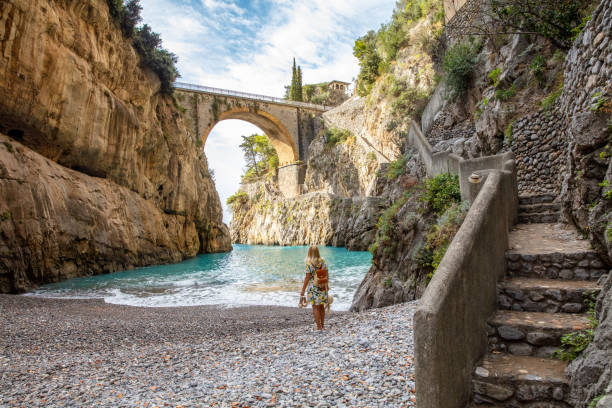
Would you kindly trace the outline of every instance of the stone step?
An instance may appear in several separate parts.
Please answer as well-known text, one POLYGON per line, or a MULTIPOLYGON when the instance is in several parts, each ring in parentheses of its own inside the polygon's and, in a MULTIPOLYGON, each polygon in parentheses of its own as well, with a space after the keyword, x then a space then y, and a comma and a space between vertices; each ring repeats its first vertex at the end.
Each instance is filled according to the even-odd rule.
POLYGON ((556 196, 548 194, 542 195, 535 195, 523 196, 519 196, 519 205, 521 206, 525 205, 529 205, 545 203, 552 203, 556 198, 556 196))
POLYGON ((524 277, 552 279, 575 280, 585 280, 596 281, 602 276, 607 273, 607 269, 595 251, 574 252, 570 253, 556 252, 540 254, 529 254, 519 253, 512 250, 506 251, 507 271, 508 275, 512 277, 524 277))
POLYGON ((560 203, 541 203, 539 204, 521 205, 519 208, 519 214, 545 213, 560 213, 560 203))
POLYGON ((585 313, 588 309, 588 301, 595 299, 602 288, 592 281, 568 280, 538 279, 533 278, 513 277, 498 284, 498 305, 501 310, 556 313, 585 313))
POLYGON ((589 241, 580 236, 572 227, 562 224, 517 224, 509 234, 509 242, 510 248, 506 253, 507 268, 509 276, 572 280, 596 280, 607 273, 607 268, 595 250, 591 248, 589 241))
POLYGON ((518 222, 522 224, 536 224, 555 223, 559 222, 560 218, 560 214, 553 212, 545 212, 541 213, 529 213, 527 214, 523 213, 519 213, 518 218, 518 222))
POLYGON ((554 352, 558 350, 561 344, 561 337, 569 332, 588 329, 591 325, 588 315, 582 314, 523 312, 500 310, 489 319, 487 327, 489 346, 492 351, 501 351, 516 355, 546 357, 551 357, 554 352))
POLYGON ((563 372, 568 364, 562 361, 540 358, 491 353, 485 356, 483 360, 477 365, 473 376, 472 385, 474 393, 473 403, 480 407, 499 407, 570 408, 571 406, 566 402, 569 398, 569 383, 563 372))

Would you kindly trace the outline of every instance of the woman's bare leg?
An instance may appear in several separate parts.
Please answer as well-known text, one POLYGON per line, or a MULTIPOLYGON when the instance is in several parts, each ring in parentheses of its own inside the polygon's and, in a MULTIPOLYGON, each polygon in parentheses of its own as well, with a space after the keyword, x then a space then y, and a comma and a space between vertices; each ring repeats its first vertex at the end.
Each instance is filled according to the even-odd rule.
POLYGON ((321 305, 317 306, 320 308, 320 319, 321 329, 325 328, 324 327, 325 315, 325 305, 321 305))
POLYGON ((318 306, 313 304, 312 306, 313 314, 316 326, 319 331, 321 328, 320 319, 320 315, 319 311, 318 306))

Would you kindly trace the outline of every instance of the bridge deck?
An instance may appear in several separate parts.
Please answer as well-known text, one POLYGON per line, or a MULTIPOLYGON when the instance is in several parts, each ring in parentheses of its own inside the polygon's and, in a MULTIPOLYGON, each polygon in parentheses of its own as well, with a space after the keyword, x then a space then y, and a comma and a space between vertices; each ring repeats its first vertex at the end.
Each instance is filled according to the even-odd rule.
POLYGON ((289 106, 306 108, 321 111, 326 111, 331 109, 332 107, 296 101, 292 101, 280 98, 269 96, 248 93, 217 88, 179 82, 174 82, 174 88, 178 90, 225 96, 230 96, 245 99, 289 106))

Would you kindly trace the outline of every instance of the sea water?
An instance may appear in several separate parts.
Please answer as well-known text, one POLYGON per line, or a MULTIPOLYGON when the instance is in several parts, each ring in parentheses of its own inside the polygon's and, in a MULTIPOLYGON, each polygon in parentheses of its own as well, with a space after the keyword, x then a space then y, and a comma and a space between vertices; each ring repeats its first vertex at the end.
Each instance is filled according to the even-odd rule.
MULTIPOLYGON (((205 305, 234 306, 259 305, 297 306, 304 277, 304 260, 308 247, 293 247, 234 245, 234 250, 228 253, 201 255, 178 264, 156 266, 89 277, 77 278, 40 287, 28 295, 51 297, 76 298, 103 298, 107 303, 151 307, 167 307, 205 305)), ((371 253, 348 251, 344 248, 320 247, 321 255, 329 265, 331 293, 334 297, 333 310, 348 310, 355 292, 371 264, 371 253)))

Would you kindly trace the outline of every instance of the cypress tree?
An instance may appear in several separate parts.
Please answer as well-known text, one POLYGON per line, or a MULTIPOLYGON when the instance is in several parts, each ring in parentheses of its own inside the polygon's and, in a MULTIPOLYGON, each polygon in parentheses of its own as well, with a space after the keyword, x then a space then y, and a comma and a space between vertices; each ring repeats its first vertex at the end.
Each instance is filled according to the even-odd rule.
POLYGON ((297 70, 296 91, 296 101, 303 101, 302 84, 302 74, 301 67, 298 66, 297 70))
POLYGON ((292 74, 291 84, 289 94, 289 100, 296 100, 297 79, 297 75, 296 62, 294 57, 293 61, 292 74))

